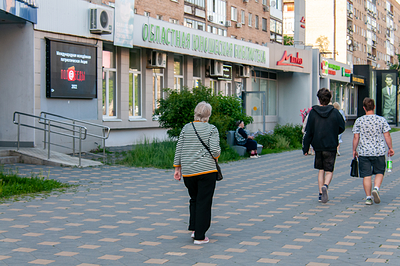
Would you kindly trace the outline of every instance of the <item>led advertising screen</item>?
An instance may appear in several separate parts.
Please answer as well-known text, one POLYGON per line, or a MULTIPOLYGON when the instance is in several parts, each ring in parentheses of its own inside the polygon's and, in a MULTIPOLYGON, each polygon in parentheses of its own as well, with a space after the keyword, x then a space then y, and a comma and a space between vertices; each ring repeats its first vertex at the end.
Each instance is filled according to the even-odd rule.
POLYGON ((397 118, 398 110, 398 97, 399 93, 397 83, 397 71, 389 70, 376 70, 377 80, 377 114, 382 115, 386 119, 389 124, 396 124, 398 120, 397 118), (381 98, 381 100, 378 99, 381 98))
POLYGON ((89 99, 97 97, 97 48, 93 46, 81 44, 69 43, 46 39, 46 96, 50 98, 74 98, 89 99))

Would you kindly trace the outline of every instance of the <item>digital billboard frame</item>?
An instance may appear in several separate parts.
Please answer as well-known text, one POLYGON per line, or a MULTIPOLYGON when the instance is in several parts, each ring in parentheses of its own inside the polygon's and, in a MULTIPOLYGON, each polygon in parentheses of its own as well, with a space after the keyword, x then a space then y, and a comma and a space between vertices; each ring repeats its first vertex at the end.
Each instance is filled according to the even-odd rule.
POLYGON ((88 44, 64 41, 46 38, 46 97, 49 98, 86 99, 90 99, 97 98, 97 46, 88 44))

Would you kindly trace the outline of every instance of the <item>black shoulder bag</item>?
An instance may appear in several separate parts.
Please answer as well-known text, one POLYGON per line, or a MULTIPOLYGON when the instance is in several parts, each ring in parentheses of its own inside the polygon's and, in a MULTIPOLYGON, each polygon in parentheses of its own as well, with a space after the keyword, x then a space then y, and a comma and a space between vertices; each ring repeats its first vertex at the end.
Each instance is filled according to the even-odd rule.
POLYGON ((197 136, 202 144, 207 150, 210 154, 213 159, 214 159, 218 173, 217 172, 217 177, 216 179, 217 181, 221 181, 223 179, 223 175, 222 174, 221 169, 217 161, 212 155, 210 150, 208 146, 206 146, 204 142, 202 140, 198 134, 196 129, 193 123, 191 123, 197 136))
POLYGON ((359 177, 359 170, 358 161, 357 157, 354 157, 352 161, 350 166, 351 166, 350 176, 355 177, 359 177))

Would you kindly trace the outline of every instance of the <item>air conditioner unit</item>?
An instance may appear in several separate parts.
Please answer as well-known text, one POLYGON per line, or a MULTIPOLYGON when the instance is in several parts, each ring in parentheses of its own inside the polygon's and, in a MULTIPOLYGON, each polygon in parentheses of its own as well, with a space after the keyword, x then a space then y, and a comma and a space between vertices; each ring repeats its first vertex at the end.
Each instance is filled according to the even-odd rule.
POLYGON ((269 6, 263 6, 263 11, 265 12, 269 12, 269 6))
POLYGON ((90 17, 89 28, 91 33, 102 34, 110 34, 113 32, 114 18, 113 11, 102 8, 92 8, 94 9, 90 9, 89 19, 90 17))
POLYGON ((239 28, 243 27, 242 26, 242 23, 238 23, 240 22, 236 23, 236 27, 239 28))
POLYGON ((219 61, 215 60, 210 60, 210 76, 223 76, 223 63, 219 61))
POLYGON ((237 75, 238 77, 243 78, 249 78, 250 76, 250 67, 248 66, 239 65, 237 71, 238 69, 237 75))
POLYGON ((232 24, 231 21, 226 21, 225 24, 226 27, 231 27, 232 24))
POLYGON ((208 18, 208 20, 212 22, 214 20, 213 15, 209 15, 208 18))
POLYGON ((166 60, 167 56, 166 53, 161 52, 153 50, 153 51, 150 52, 148 57, 147 68, 166 68, 166 60))

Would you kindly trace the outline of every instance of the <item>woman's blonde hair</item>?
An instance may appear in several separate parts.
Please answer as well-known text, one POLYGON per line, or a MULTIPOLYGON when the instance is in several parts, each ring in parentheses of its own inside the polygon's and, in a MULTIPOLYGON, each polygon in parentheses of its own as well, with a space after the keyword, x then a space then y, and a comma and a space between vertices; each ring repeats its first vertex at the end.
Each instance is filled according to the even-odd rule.
POLYGON ((333 105, 335 109, 340 110, 340 104, 338 102, 334 102, 333 105))
POLYGON ((211 115, 212 107, 210 104, 204 101, 198 103, 194 111, 194 119, 195 121, 208 122, 211 115))

